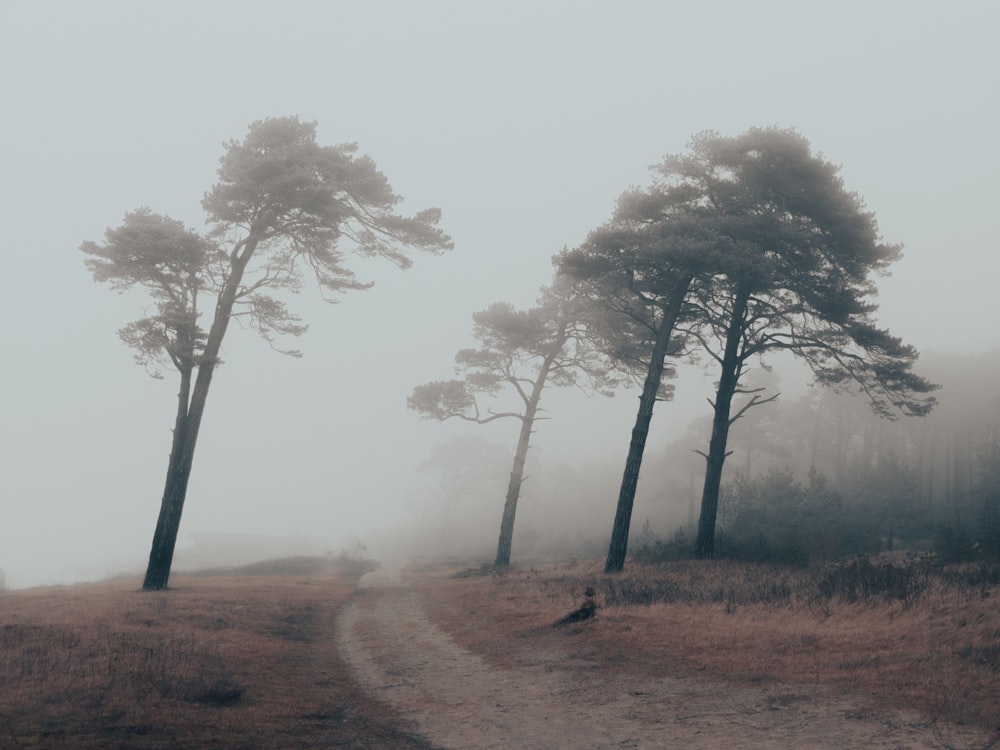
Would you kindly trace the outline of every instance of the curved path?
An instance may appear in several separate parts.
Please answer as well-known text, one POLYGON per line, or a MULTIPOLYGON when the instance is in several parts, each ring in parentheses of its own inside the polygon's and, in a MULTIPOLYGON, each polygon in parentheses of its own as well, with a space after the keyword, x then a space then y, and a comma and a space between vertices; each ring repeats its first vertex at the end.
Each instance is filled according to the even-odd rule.
POLYGON ((416 591, 402 581, 397 571, 379 571, 362 579, 357 597, 340 614, 337 625, 339 649, 361 685, 374 697, 395 707, 427 740, 443 748, 540 748, 725 748, 729 750, 760 748, 796 748, 941 749, 954 743, 961 747, 983 747, 982 739, 977 743, 919 723, 916 715, 872 715, 861 710, 858 703, 823 691, 795 686, 743 687, 684 678, 651 679, 624 673, 608 677, 606 672, 588 674, 588 664, 567 658, 565 653, 540 651, 537 662, 514 670, 497 669, 455 642, 422 611, 416 591))

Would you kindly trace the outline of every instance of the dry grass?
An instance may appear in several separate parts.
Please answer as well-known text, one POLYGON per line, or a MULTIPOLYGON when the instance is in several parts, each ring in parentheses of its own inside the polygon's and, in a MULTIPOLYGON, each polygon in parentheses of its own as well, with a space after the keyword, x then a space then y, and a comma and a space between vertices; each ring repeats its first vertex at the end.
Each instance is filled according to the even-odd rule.
MULTIPOLYGON (((1000 581, 990 570, 940 570, 900 563, 898 573, 863 567, 807 571, 717 562, 632 566, 623 574, 605 577, 597 562, 456 578, 449 572, 417 577, 428 611, 455 639, 500 666, 532 662, 540 646, 558 650, 597 671, 622 669, 655 676, 671 674, 750 682, 768 681, 826 687, 869 697, 873 707, 906 706, 943 720, 962 721, 992 730, 1000 724, 1000 581), (595 619, 555 629, 552 622, 582 604, 586 587, 594 587, 601 608, 595 619)), ((293 748, 298 747, 427 748, 426 742, 403 730, 401 718, 359 692, 337 654, 334 627, 337 611, 351 597, 360 568, 299 560, 246 569, 174 577, 170 592, 143 593, 137 580, 0 593, 0 748, 293 748)))
POLYGON ((426 748, 424 741, 396 728, 401 724, 386 708, 366 698, 349 680, 347 668, 336 655, 334 632, 335 612, 353 595, 355 579, 363 570, 342 562, 297 560, 204 576, 174 575, 169 592, 141 592, 137 580, 0 593, 0 748, 43 747, 102 748, 291 748, 295 747, 426 748))
POLYGON ((455 578, 442 574, 426 579, 422 591, 429 612, 462 643, 499 665, 530 661, 534 646, 560 644, 575 658, 589 660, 596 669, 620 669, 653 675, 692 675, 747 682, 769 681, 831 688, 864 696, 876 707, 909 707, 938 719, 970 723, 991 730, 1000 728, 1000 581, 995 570, 945 570, 917 562, 897 562, 894 573, 863 561, 827 570, 801 570, 713 561, 672 563, 659 566, 632 565, 622 574, 605 576, 598 562, 455 578), (552 622, 580 604, 587 586, 598 590, 598 617, 567 628, 552 628, 552 622))

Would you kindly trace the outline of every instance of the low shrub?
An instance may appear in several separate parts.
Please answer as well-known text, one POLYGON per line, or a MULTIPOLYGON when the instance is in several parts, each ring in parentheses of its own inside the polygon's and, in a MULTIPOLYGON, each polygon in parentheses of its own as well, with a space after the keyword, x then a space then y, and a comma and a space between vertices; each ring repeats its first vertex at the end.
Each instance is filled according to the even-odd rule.
POLYGON ((837 598, 850 603, 875 599, 889 602, 897 601, 909 606, 915 605, 930 586, 930 572, 927 565, 915 560, 910 560, 900 564, 874 562, 867 558, 861 557, 830 567, 818 581, 818 594, 825 599, 837 598))
POLYGON ((734 565, 721 561, 676 563, 668 571, 657 575, 619 576, 603 578, 597 583, 606 605, 697 604, 724 604, 728 607, 735 605, 768 604, 782 606, 790 603, 803 586, 801 574, 775 566, 734 565))
POLYGON ((943 583, 947 587, 962 592, 967 599, 979 598, 988 598, 993 587, 1000 586, 1000 560, 982 560, 972 564, 943 565, 938 574, 943 583))

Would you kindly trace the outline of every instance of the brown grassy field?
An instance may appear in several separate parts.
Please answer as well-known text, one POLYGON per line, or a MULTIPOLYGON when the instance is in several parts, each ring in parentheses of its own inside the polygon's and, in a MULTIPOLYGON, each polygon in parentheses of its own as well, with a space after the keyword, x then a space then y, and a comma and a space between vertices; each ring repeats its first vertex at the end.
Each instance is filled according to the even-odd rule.
POLYGON ((557 642, 600 669, 613 668, 653 675, 686 675, 740 682, 770 681, 832 688, 867 697, 874 707, 914 708, 933 720, 965 723, 1000 733, 1000 569, 997 565, 944 569, 927 561, 907 560, 894 563, 858 561, 826 569, 800 570, 724 562, 675 562, 659 566, 631 564, 624 573, 605 577, 598 562, 513 571, 498 576, 485 568, 456 579, 442 573, 421 587, 426 609, 459 642, 499 665, 515 665, 521 655, 527 660, 534 644, 557 642), (551 627, 556 618, 581 605, 586 587, 593 587, 599 607, 595 618, 564 628, 551 627))
POLYGON ((0 748, 324 748, 427 748, 426 743, 398 728, 401 723, 385 707, 366 698, 352 683, 335 650, 334 614, 353 594, 356 579, 364 569, 344 561, 293 560, 210 575, 174 575, 169 592, 140 592, 138 579, 64 587, 50 587, 0 593, 0 748))
MULTIPOLYGON (((498 575, 484 567, 456 577, 454 568, 412 576, 426 610, 456 641, 499 665, 515 667, 539 647, 562 649, 594 664, 594 677, 618 669, 655 676, 673 674, 736 682, 820 686, 867 697, 873 707, 908 707, 940 721, 963 722, 993 732, 1000 729, 1000 568, 986 566, 946 569, 914 560, 891 565, 861 561, 825 569, 799 570, 719 562, 676 562, 660 566, 631 564, 622 575, 604 576, 598 562, 516 569, 498 575), (596 589, 597 617, 563 628, 551 627, 555 619, 582 603, 587 586, 596 589)), ((137 579, 0 593, 0 748, 297 748, 302 747, 429 748, 396 714, 370 699, 353 683, 336 647, 334 624, 364 567, 340 561, 299 559, 201 575, 175 575, 169 592, 143 593, 137 579)))

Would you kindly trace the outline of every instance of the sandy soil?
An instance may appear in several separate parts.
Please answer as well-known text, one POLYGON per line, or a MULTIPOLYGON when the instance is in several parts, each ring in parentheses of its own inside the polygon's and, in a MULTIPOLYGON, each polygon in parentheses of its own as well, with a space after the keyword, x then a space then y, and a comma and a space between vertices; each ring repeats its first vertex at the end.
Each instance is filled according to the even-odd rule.
POLYGON ((371 696, 394 706, 429 741, 444 748, 672 748, 744 750, 754 748, 865 748, 869 749, 982 748, 993 743, 967 728, 934 726, 915 714, 874 712, 861 701, 817 688, 733 685, 688 678, 636 676, 574 656, 569 648, 540 647, 531 662, 514 669, 499 669, 456 643, 422 611, 417 593, 420 578, 402 577, 398 571, 379 571, 363 577, 355 600, 338 617, 338 647, 360 683, 371 696))

